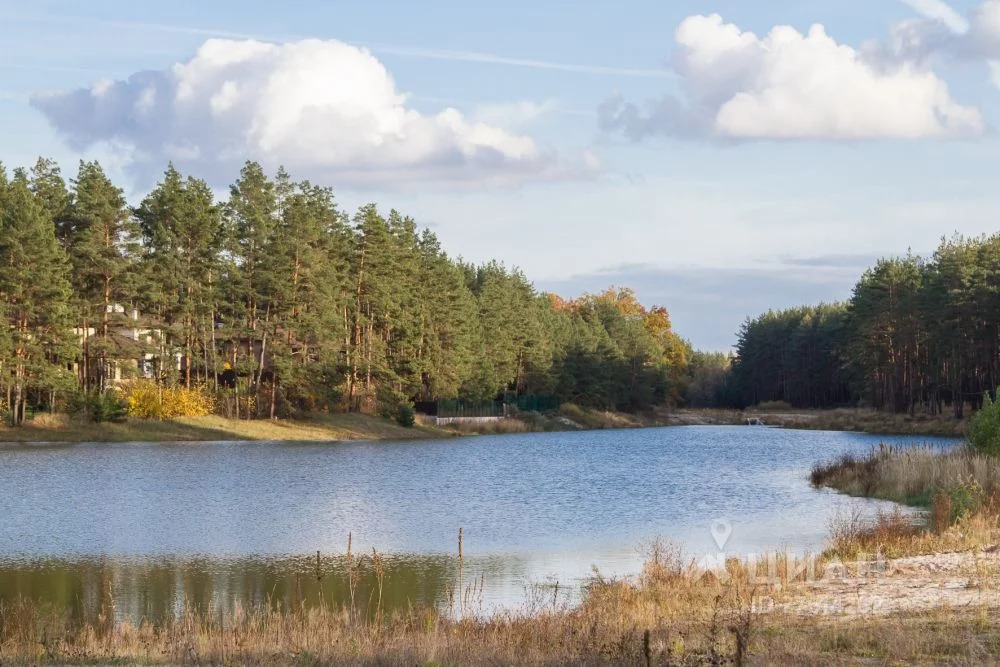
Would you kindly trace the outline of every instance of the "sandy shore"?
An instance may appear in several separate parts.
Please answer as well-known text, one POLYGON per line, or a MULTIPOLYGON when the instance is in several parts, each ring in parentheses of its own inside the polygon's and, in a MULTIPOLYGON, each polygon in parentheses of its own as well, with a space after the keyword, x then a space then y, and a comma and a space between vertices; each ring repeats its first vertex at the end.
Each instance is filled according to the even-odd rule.
POLYGON ((963 610, 1000 607, 1000 588, 996 585, 1000 580, 1000 549, 993 547, 984 551, 932 554, 891 560, 861 576, 825 577, 815 582, 792 584, 774 607, 774 610, 804 616, 849 617, 935 610, 963 610))

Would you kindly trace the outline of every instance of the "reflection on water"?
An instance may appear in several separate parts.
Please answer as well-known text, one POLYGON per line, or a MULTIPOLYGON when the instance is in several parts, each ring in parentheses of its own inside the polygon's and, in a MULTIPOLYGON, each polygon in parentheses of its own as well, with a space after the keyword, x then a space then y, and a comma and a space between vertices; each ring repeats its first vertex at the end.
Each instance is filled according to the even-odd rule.
MULTIPOLYGON (((524 604, 533 583, 558 582, 562 590, 578 591, 595 566, 607 577, 636 574, 642 562, 638 547, 658 535, 680 544, 695 559, 722 549, 735 556, 786 548, 800 551, 823 546, 830 515, 862 502, 868 512, 887 505, 810 488, 807 477, 813 463, 849 452, 865 452, 882 440, 903 446, 934 439, 736 427, 679 427, 660 429, 533 434, 401 443, 264 443, 0 445, 0 602, 24 596, 68 608, 81 619, 112 603, 118 618, 163 618, 189 608, 217 614, 252 605, 343 604, 351 599, 344 554, 349 531, 353 533, 355 554, 369 554, 372 546, 387 555, 382 597, 384 610, 429 605, 448 608, 450 591, 460 600, 472 581, 483 582, 475 596, 488 608, 524 604), (460 570, 456 557, 458 528, 464 528, 466 558, 460 570), (732 528, 718 545, 710 527, 722 519, 732 528)), ((355 594, 355 609, 370 609, 374 587, 370 561, 365 563, 355 594)))
POLYGON ((373 615, 380 602, 383 611, 433 607, 444 610, 453 604, 457 613, 464 604, 467 611, 476 612, 485 609, 481 586, 506 577, 505 570, 518 564, 494 559, 467 559, 460 565, 457 558, 444 556, 385 557, 380 600, 372 555, 361 555, 349 561, 345 556, 272 559, 173 559, 133 560, 117 558, 69 561, 0 562, 0 602, 11 602, 24 598, 66 610, 73 619, 93 622, 101 613, 113 608, 116 620, 161 620, 178 617, 189 610, 225 619, 237 610, 263 606, 278 610, 325 605, 335 608, 353 608, 359 613, 373 615), (353 596, 349 569, 355 568, 353 596))

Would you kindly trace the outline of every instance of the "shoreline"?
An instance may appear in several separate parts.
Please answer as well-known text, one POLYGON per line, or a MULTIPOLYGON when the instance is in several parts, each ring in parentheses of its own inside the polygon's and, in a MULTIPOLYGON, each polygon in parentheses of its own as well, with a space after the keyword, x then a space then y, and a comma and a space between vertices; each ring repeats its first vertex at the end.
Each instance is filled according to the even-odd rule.
POLYGON ((760 420, 763 426, 800 430, 850 431, 881 435, 925 435, 931 437, 964 437, 967 422, 940 418, 915 418, 860 409, 762 411, 758 410, 679 409, 654 413, 638 414, 582 409, 576 406, 566 406, 555 414, 528 413, 497 422, 440 426, 420 419, 414 427, 404 427, 387 418, 356 413, 344 413, 278 420, 236 420, 215 416, 178 418, 166 420, 147 420, 133 419, 121 424, 80 422, 63 415, 39 415, 32 421, 18 427, 0 426, 0 445, 52 445, 74 443, 258 442, 262 441, 321 442, 417 440, 468 436, 544 432, 562 432, 683 426, 745 426, 747 419, 760 420))

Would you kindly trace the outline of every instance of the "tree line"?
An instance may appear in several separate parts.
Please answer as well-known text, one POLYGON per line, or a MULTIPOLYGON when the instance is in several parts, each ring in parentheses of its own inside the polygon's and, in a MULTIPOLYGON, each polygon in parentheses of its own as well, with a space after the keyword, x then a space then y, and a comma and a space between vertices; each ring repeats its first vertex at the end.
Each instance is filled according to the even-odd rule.
POLYGON ((349 215, 338 207, 331 188, 293 179, 282 169, 270 177, 258 163, 246 163, 224 201, 216 201, 207 182, 168 167, 158 185, 134 207, 97 162, 81 162, 76 177, 66 181, 55 162, 41 158, 31 170, 0 171, 0 318, 0 386, 11 423, 21 423, 28 405, 65 406, 75 395, 110 392, 124 366, 132 375, 145 374, 161 386, 197 388, 219 395, 230 417, 260 418, 314 411, 390 412, 413 402, 445 399, 492 400, 507 393, 547 396, 592 407, 637 410, 681 400, 688 382, 690 347, 674 333, 666 308, 644 308, 629 289, 615 289, 569 301, 537 291, 523 274, 496 261, 477 266, 447 256, 434 234, 399 212, 366 205, 349 215))
POLYGON ((995 392, 1000 381, 1000 235, 944 239, 930 258, 909 255, 880 260, 860 277, 847 303, 773 311, 745 321, 739 333, 736 360, 720 391, 730 404, 750 405, 767 401, 783 401, 797 407, 819 408, 862 404, 889 411, 939 415, 947 412, 960 419, 967 408, 978 409, 986 392, 995 392))

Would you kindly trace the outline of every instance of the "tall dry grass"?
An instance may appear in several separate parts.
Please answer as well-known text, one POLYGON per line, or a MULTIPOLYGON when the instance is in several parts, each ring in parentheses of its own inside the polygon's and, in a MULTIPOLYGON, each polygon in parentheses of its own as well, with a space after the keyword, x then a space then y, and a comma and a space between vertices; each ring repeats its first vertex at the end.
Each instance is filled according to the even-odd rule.
POLYGON ((872 521, 853 510, 836 517, 832 523, 829 554, 844 558, 877 551, 889 557, 990 547, 1000 543, 1000 459, 983 455, 966 446, 945 450, 928 447, 903 448, 880 445, 865 456, 845 455, 835 461, 815 466, 810 477, 814 485, 830 487, 852 495, 884 499, 919 507, 926 511, 916 515, 898 510, 879 513, 872 521))
POLYGON ((1000 459, 977 453, 965 446, 946 450, 929 447, 896 447, 881 445, 865 456, 845 455, 832 462, 816 465, 810 474, 813 485, 830 487, 852 495, 877 498, 926 507, 930 506, 934 493, 940 490, 975 484, 988 495, 1000 487, 1000 459))

